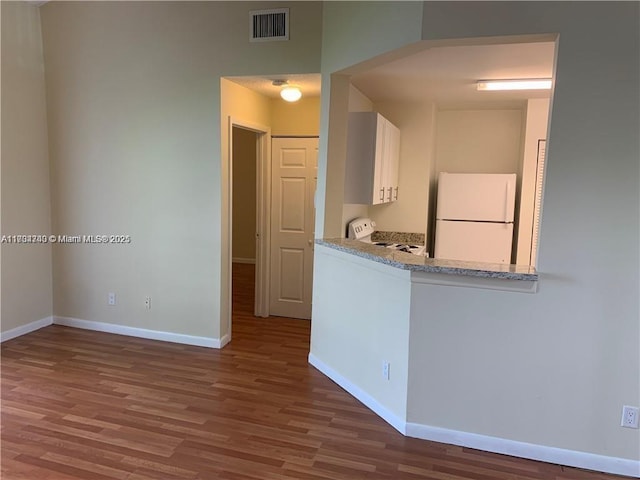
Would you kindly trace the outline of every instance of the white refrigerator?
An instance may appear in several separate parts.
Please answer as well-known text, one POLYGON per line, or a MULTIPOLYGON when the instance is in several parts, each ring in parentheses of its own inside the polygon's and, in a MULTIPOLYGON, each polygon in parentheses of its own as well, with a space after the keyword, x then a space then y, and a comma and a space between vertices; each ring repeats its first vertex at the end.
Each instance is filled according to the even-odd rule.
POLYGON ((438 179, 437 192, 436 219, 435 258, 442 259, 509 264, 511 260, 516 182, 516 174, 461 174, 441 172, 438 179))

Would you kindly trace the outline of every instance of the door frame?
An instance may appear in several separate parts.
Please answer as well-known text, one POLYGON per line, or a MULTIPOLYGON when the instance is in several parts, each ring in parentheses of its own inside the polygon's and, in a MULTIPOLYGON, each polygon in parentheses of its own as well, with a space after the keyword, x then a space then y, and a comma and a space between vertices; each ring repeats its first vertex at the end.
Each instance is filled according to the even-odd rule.
POLYGON ((229 304, 228 315, 229 332, 231 333, 232 321, 232 230, 233 207, 233 128, 237 127, 257 133, 256 144, 256 265, 254 315, 261 317, 267 317, 269 312, 269 286, 270 264, 269 260, 270 238, 270 221, 271 169, 271 132, 270 127, 243 120, 229 115, 228 119, 229 163, 229 171, 227 188, 228 194, 228 209, 226 213, 228 218, 228 250, 226 254, 228 265, 228 300, 229 304))

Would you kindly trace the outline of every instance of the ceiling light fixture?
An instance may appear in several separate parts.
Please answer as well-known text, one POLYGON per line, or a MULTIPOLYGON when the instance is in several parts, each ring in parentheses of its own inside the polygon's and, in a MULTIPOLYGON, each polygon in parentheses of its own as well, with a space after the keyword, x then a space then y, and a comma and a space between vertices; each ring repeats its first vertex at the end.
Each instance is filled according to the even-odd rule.
POLYGON ((275 86, 279 87, 283 87, 280 92, 280 95, 282 99, 288 102, 296 102, 302 97, 302 93, 299 87, 290 86, 286 80, 275 80, 271 83, 275 86))
POLYGON ((547 90, 552 88, 552 79, 520 79, 518 80, 512 79, 510 80, 482 80, 477 82, 477 91, 495 91, 518 90, 547 90))
POLYGON ((301 90, 297 87, 290 86, 286 86, 281 90, 280 94, 283 99, 288 102, 295 102, 299 100, 302 96, 301 90))

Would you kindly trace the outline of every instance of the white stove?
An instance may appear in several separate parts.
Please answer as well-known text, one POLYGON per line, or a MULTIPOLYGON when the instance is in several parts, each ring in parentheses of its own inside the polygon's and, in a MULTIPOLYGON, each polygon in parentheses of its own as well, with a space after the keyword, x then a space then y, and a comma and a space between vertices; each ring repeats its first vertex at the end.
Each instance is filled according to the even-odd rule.
POLYGON ((363 242, 395 250, 422 256, 426 256, 426 250, 424 245, 407 244, 387 242, 376 242, 371 239, 371 235, 375 230, 375 222, 368 218, 358 218, 349 223, 348 238, 358 240, 363 242))

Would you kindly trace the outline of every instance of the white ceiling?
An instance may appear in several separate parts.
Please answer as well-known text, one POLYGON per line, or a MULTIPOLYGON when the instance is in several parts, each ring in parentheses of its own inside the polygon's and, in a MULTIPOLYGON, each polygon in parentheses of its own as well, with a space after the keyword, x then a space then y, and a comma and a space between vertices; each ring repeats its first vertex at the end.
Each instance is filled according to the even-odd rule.
POLYGON ((242 77, 224 77, 233 82, 241 85, 265 96, 275 98, 279 98, 279 93, 282 87, 272 85, 273 80, 287 80, 289 85, 301 87, 300 88, 304 96, 309 97, 319 97, 321 92, 321 74, 285 74, 281 75, 250 76, 242 77))
POLYGON ((553 73, 554 43, 550 42, 469 46, 435 47, 373 68, 365 72, 352 76, 352 83, 374 102, 388 101, 419 102, 430 100, 440 104, 497 101, 508 101, 547 97, 551 94, 548 91, 492 92, 478 92, 475 85, 478 80, 496 79, 551 78, 553 73))
MULTIPOLYGON (((416 102, 434 101, 442 105, 496 102, 511 102, 534 98, 550 97, 549 91, 478 92, 475 85, 478 80, 530 78, 552 78, 555 45, 552 41, 536 43, 435 47, 369 69, 351 77, 352 83, 374 103, 387 101, 416 102)), ((275 98, 279 96, 280 87, 273 86, 271 81, 281 79, 300 87, 304 96, 320 96, 321 78, 319 74, 293 74, 238 77, 226 77, 230 80, 266 96, 275 98)))

